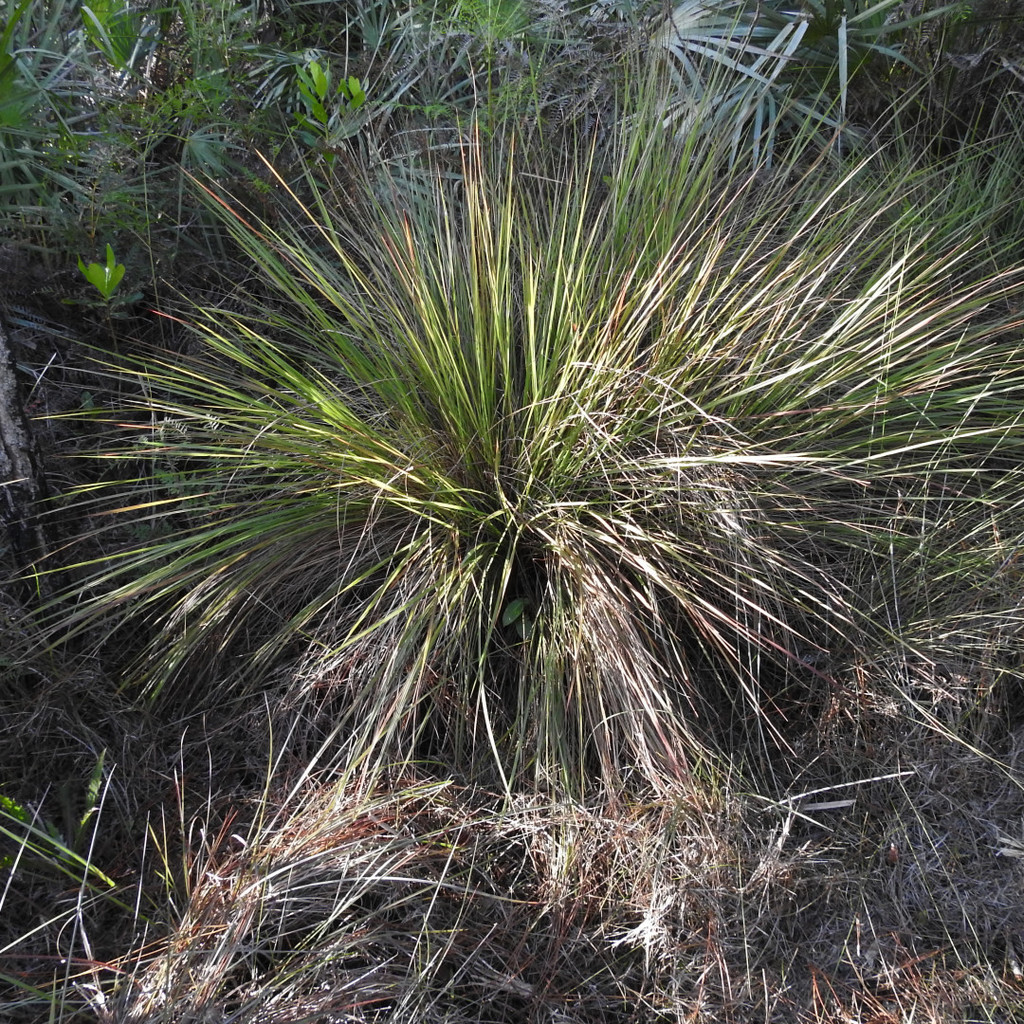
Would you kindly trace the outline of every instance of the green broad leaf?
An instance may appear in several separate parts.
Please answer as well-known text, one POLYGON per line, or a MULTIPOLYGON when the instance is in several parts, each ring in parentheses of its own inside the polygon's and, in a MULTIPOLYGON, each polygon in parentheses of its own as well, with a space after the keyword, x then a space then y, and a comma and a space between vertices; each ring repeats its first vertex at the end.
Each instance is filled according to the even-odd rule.
MULTIPOLYGON (((312 86, 307 79, 299 79, 299 90, 302 96, 304 105, 309 115, 322 126, 327 124, 328 116, 326 109, 321 101, 315 94, 312 86)), ((310 118, 298 112, 295 116, 311 123, 310 118)))
POLYGON ((339 92, 344 91, 350 109, 357 110, 365 103, 366 97, 364 88, 358 77, 349 75, 348 79, 343 81, 339 87, 339 92))
POLYGON ((525 611, 527 602, 526 598, 516 598, 507 605, 502 617, 502 626, 506 627, 511 625, 521 619, 525 611))
POLYGON ((89 282, 98 290, 105 300, 109 300, 119 285, 125 274, 125 265, 117 263, 111 246, 108 242, 106 249, 106 264, 91 263, 86 265, 79 256, 78 267, 89 282))
POLYGON ((326 98, 328 90, 329 82, 327 74, 317 61, 312 61, 306 69, 313 88, 317 98, 322 101, 326 98))

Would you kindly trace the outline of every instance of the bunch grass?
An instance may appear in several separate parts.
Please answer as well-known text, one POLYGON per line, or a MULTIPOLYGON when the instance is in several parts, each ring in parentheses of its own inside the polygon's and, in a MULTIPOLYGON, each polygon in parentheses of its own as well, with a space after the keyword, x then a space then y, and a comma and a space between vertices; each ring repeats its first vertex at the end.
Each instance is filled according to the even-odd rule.
POLYGON ((202 351, 190 360, 144 357, 128 370, 143 395, 129 414, 134 439, 102 454, 141 466, 140 474, 80 496, 83 513, 129 520, 154 535, 90 563, 71 633, 126 615, 151 631, 134 678, 156 691, 265 687, 284 664, 290 694, 330 693, 353 759, 368 766, 417 755, 471 764, 482 751, 505 785, 532 776, 578 792, 596 777, 615 790, 628 778, 659 787, 685 780, 722 747, 784 749, 795 708, 820 707, 844 664, 879 648, 942 659, 945 616, 965 587, 992 594, 1020 533, 1021 370, 1018 308, 1024 274, 992 240, 949 176, 879 154, 837 164, 795 148, 784 168, 739 167, 727 149, 696 130, 681 143, 660 127, 655 103, 646 104, 607 150, 582 144, 568 154, 511 134, 504 144, 468 143, 458 181, 439 172, 430 193, 337 195, 308 175, 308 201, 291 192, 291 216, 272 228, 211 185, 202 186, 262 282, 232 308, 197 309, 188 314, 202 351))
MULTIPOLYGON (((236 145, 255 124, 205 128, 209 9, 186 3, 180 13, 195 67, 182 161, 217 178, 195 187, 213 212, 189 230, 214 258, 177 281, 196 288, 149 336, 165 343, 86 379, 72 348, 59 402, 46 363, 31 392, 51 408, 101 407, 48 438, 87 457, 71 470, 50 460, 51 485, 88 478, 54 518, 81 522, 81 543, 54 555, 65 590, 47 609, 42 641, 15 588, 0 592, 0 943, 0 1016, 11 1021, 454 1021, 997 1022, 1023 1021, 1020 546, 1021 130, 1009 93, 989 126, 950 151, 912 120, 918 97, 864 135, 856 157, 827 142, 819 115, 764 107, 760 154, 751 160, 721 107, 680 133, 662 83, 607 117, 605 75, 621 35, 546 47, 517 89, 503 71, 526 65, 506 43, 486 43, 506 85, 483 101, 476 131, 431 128, 394 149, 383 141, 439 103, 453 116, 473 102, 474 42, 427 16, 371 32, 386 4, 360 8, 369 97, 375 118, 332 169, 308 146, 304 176, 280 161, 250 177, 265 185, 247 210, 219 157, 203 160, 196 139, 236 145)), ((214 30, 244 95, 276 63, 294 67, 299 14, 244 7, 214 30), (270 16, 288 36, 253 70, 242 53, 270 16)), ((147 210, 109 207, 153 247, 157 221, 178 240, 193 210, 176 171, 147 179, 147 210)), ((46 55, 24 113, 28 141, 84 95, 46 55)), ((5 170, 34 194, 58 144, 5 170)), ((17 32, 73 8, 25 0, 17 32)), ((75 176, 133 147, 107 141, 75 176)), ((135 159, 106 161, 113 176, 135 173, 135 159)), ((322 4, 321 37, 341 7, 322 4)), ((837 115, 825 88, 812 107, 837 115)))

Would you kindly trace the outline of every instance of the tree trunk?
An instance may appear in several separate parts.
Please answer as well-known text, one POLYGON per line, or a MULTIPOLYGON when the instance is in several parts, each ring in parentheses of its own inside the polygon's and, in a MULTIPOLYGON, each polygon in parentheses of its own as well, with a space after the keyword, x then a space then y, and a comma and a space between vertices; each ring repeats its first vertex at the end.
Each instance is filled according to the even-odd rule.
POLYGON ((45 541, 36 506, 45 496, 45 482, 35 448, 32 432, 24 411, 17 377, 15 356, 3 321, 0 316, 0 526, 6 533, 16 569, 23 578, 46 553, 45 541))

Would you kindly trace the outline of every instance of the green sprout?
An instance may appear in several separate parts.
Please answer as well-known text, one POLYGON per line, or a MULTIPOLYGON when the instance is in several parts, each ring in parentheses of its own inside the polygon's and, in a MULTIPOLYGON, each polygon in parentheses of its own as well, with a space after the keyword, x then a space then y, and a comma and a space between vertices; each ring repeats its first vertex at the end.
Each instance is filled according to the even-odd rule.
POLYGON ((100 293, 108 303, 118 287, 125 273, 125 265, 116 263, 112 246, 108 243, 106 247, 106 264, 90 263, 87 267, 81 258, 78 259, 78 267, 86 278, 100 293))

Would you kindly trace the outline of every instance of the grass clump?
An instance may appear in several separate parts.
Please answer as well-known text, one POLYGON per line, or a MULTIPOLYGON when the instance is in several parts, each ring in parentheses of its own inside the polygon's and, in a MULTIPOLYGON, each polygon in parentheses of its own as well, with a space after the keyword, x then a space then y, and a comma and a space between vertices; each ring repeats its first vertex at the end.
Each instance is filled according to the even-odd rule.
POLYGON ((105 455, 135 460, 144 472, 87 500, 154 531, 91 565, 91 597, 72 614, 72 630, 128 616, 151 632, 136 675, 153 687, 226 693, 277 682, 291 698, 331 708, 351 761, 368 766, 424 755, 464 766, 481 754, 506 785, 531 777, 579 793, 598 778, 613 792, 628 780, 662 789, 686 779, 718 751, 786 750, 799 724, 834 705, 846 667, 882 649, 929 664, 952 654, 948 618, 968 586, 995 620, 1008 557, 1020 537, 1020 297, 1023 273, 986 234, 993 212, 950 218, 956 182, 880 153, 843 165, 794 159, 775 171, 745 170, 700 132, 680 141, 659 130, 655 114, 637 114, 609 147, 552 153, 526 139, 464 147, 461 176, 438 174, 429 190, 337 194, 309 177, 310 198, 272 228, 211 186, 208 192, 260 279, 224 306, 189 314, 201 349, 190 359, 143 358, 132 369, 146 395, 134 417, 136 441, 105 455))
MULTIPOLYGON (((1020 774, 1021 124, 1007 97, 951 141, 910 120, 940 96, 929 84, 891 120, 823 140, 821 109, 714 106, 675 117, 667 89, 626 96, 613 112, 606 98, 657 57, 612 17, 629 6, 176 5, 175 11, 107 15, 139 29, 130 47, 146 85, 143 106, 114 102, 144 81, 110 52, 75 57, 118 74, 90 102, 88 124, 153 126, 107 139, 73 172, 146 180, 146 208, 134 207, 154 280, 182 267, 160 255, 154 224, 178 246, 215 255, 173 281, 188 297, 117 321, 116 352, 104 378, 70 339, 97 341, 98 318, 34 328, 30 309, 2 310, 36 410, 81 410, 41 430, 51 494, 65 494, 47 532, 57 569, 29 592, 0 577, 0 1018, 105 1021, 1020 1022, 1024 871, 1020 774)), ((879 110, 883 94, 852 96, 845 117, 879 110)), ((122 235, 109 243, 139 279, 122 235)), ((16 248, 8 288, 21 301, 16 248)))

